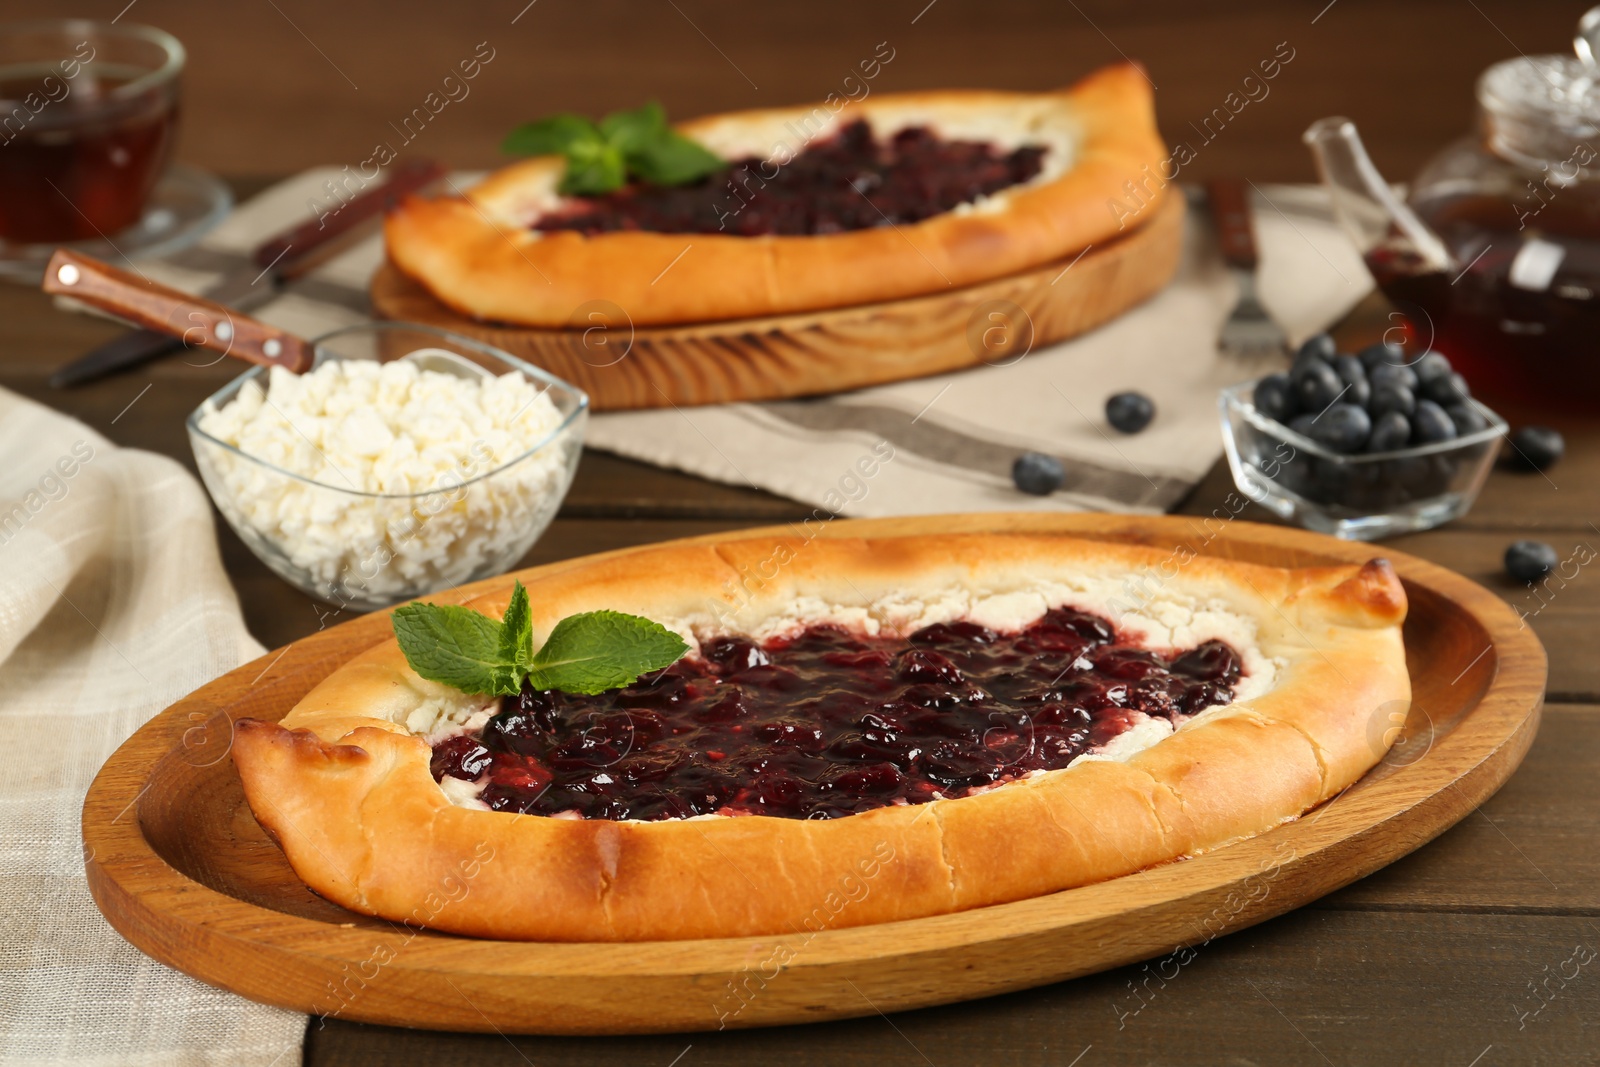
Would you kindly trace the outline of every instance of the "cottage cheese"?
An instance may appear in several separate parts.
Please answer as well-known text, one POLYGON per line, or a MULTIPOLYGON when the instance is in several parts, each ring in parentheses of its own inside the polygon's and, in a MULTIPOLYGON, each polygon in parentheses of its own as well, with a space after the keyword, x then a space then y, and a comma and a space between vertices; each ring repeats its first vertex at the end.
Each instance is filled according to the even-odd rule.
POLYGON ((496 573, 520 557, 551 517, 564 492, 578 435, 505 467, 558 429, 564 418, 551 399, 520 374, 466 378, 421 368, 413 361, 333 360, 302 376, 272 367, 264 389, 259 378, 248 382, 225 407, 206 406, 198 423, 201 431, 278 470, 273 470, 206 443, 196 447, 202 473, 224 515, 281 572, 333 600, 378 604, 496 573))

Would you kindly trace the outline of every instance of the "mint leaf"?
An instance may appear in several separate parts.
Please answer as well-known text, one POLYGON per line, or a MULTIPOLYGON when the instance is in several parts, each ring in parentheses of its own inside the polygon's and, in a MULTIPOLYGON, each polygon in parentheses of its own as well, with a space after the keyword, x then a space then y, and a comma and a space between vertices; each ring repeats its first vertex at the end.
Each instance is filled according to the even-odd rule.
POLYGON ((605 141, 575 143, 567 154, 567 167, 558 186, 558 191, 564 195, 599 195, 619 189, 626 181, 626 168, 623 155, 617 147, 605 141))
POLYGON ((508 154, 528 155, 568 154, 576 144, 586 142, 602 143, 606 138, 592 121, 576 114, 563 113, 535 122, 525 124, 514 129, 501 143, 501 151, 508 154))
POLYGON ((558 622, 530 664, 529 679, 538 689, 556 689, 573 694, 592 695, 633 682, 639 675, 669 666, 687 652, 687 645, 673 632, 648 619, 611 611, 596 611, 570 616, 558 622))
POLYGON ((408 663, 419 676, 472 694, 515 695, 529 679, 536 688, 589 695, 632 683, 639 675, 671 665, 688 650, 683 641, 674 633, 645 618, 606 610, 570 616, 560 621, 537 654, 532 649, 531 610, 528 592, 518 580, 501 621, 460 606, 420 603, 404 605, 394 611, 391 624, 408 663))
POLYGON ((602 119, 598 127, 605 139, 622 151, 625 157, 665 135, 667 130, 664 110, 658 102, 651 101, 639 109, 613 112, 602 119))
POLYGON ((519 691, 521 677, 511 678, 501 654, 502 624, 481 613, 464 607, 427 604, 407 604, 395 610, 392 620, 395 635, 410 666, 421 677, 471 693, 491 695, 519 691))
POLYGON ((664 130, 661 136, 627 153, 626 162, 629 170, 647 181, 661 185, 681 185, 700 179, 723 168, 724 161, 695 141, 669 130, 664 130))
MULTIPOLYGON (((499 655, 502 663, 517 668, 521 675, 525 675, 533 655, 531 623, 531 608, 526 588, 517 579, 510 600, 502 619, 499 646, 499 655)), ((521 680, 519 675, 518 688, 521 680)))
POLYGON ((599 196, 619 189, 633 176, 658 185, 679 185, 696 181, 726 166, 725 162, 700 144, 670 129, 660 103, 653 101, 639 108, 608 113, 598 125, 581 116, 565 113, 515 128, 502 142, 502 151, 513 154, 562 154, 567 163, 557 188, 560 193, 571 196, 599 196))

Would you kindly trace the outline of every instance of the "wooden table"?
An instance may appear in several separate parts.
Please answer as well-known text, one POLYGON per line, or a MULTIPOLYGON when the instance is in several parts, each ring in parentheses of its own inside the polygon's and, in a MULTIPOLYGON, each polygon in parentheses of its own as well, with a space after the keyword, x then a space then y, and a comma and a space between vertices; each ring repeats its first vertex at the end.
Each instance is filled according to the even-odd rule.
MULTIPOLYGON (((1565 558, 1580 543, 1600 549, 1600 424, 1552 420, 1567 433, 1569 456, 1547 476, 1496 471, 1471 515, 1443 530, 1397 539, 1392 544, 1478 579, 1522 610, 1551 653, 1550 698, 1542 730, 1523 768, 1499 794, 1445 835, 1398 864, 1283 918, 1217 940, 1169 980, 1136 967, 978 1003, 787 1030, 610 1039, 513 1038, 401 1031, 342 1022, 310 1023, 305 1052, 309 1064, 647 1064, 705 1067, 714 1064, 963 1064, 1418 1063, 1470 1066, 1589 1061, 1600 1046, 1600 970, 1589 968, 1562 987, 1556 977, 1568 960, 1600 955, 1600 775, 1600 661, 1593 644, 1600 627, 1600 580, 1590 567, 1544 602, 1501 574, 1499 558, 1506 542, 1527 535, 1550 541, 1565 558)), ((70 413, 118 443, 162 452, 192 466, 182 416, 236 371, 234 367, 194 368, 179 358, 69 392, 51 392, 43 380, 62 361, 118 332, 109 323, 58 313, 37 292, 0 286, 0 384, 70 413)), ((724 486, 590 452, 556 522, 523 563, 532 564, 604 549, 802 517, 810 508, 758 491, 724 486)), ((219 521, 221 550, 251 631, 267 646, 280 645, 340 619, 272 576, 219 521)), ((1177 510, 1198 517, 1224 513, 1231 482, 1220 464, 1177 510)), ((1360 308, 1339 331, 1349 345, 1368 341, 1382 328, 1384 307, 1375 300, 1360 308)), ((1252 505, 1239 517, 1267 519, 1252 505)))

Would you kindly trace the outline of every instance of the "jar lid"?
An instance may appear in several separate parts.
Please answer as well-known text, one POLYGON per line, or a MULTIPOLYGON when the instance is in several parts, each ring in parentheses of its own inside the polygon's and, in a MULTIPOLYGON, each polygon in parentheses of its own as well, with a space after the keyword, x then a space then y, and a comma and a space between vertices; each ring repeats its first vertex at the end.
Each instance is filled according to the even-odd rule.
POLYGON ((1591 160, 1600 148, 1600 77, 1573 55, 1520 56, 1494 64, 1479 77, 1477 97, 1485 113, 1490 149, 1516 162, 1564 160, 1583 150, 1591 160))

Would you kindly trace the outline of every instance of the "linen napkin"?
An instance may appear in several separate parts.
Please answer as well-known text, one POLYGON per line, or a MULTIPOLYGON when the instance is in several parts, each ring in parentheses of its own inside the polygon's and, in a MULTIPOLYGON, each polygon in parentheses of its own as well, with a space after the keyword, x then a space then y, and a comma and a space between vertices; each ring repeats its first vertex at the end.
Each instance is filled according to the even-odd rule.
MULTIPOLYGON (((1204 211, 1189 210, 1181 265, 1172 283, 1147 303, 1086 335, 989 366, 823 398, 596 414, 586 438, 593 447, 725 482, 760 487, 845 516, 882 516, 937 512, 1035 509, 1161 511, 1179 502, 1222 453, 1215 397, 1219 388, 1264 372, 1218 355, 1215 340, 1238 295, 1236 283, 1221 261, 1204 211), (1033 450, 1058 456, 1068 470, 1064 489, 1044 498, 1022 495, 1013 487, 1009 470, 1018 453, 1033 450), (1156 401, 1157 417, 1147 431, 1131 437, 1109 429, 1102 410, 1107 396, 1128 389, 1142 390, 1156 401)), ((1319 187, 1268 185, 1255 190, 1253 206, 1260 255, 1259 288, 1264 303, 1296 342, 1334 322, 1373 288, 1358 254, 1333 221, 1325 194, 1319 187)), ((315 213, 337 171, 328 168, 306 172, 271 188, 242 207, 200 245, 145 271, 168 283, 194 291, 238 264, 260 240, 315 213)), ((381 237, 374 236, 323 265, 256 312, 257 317, 308 336, 361 321, 370 313, 365 288, 383 256, 381 237)), ((457 189, 471 185, 474 175, 453 176, 457 189)))
POLYGON ((288 1067, 298 1064, 306 1017, 253 1003, 190 978, 143 956, 105 923, 86 890, 79 819, 85 792, 100 766, 136 728, 176 699, 264 651, 245 631, 236 598, 220 565, 209 504, 200 486, 172 459, 114 446, 80 423, 0 389, 0 1065, 238 1065, 288 1067))

